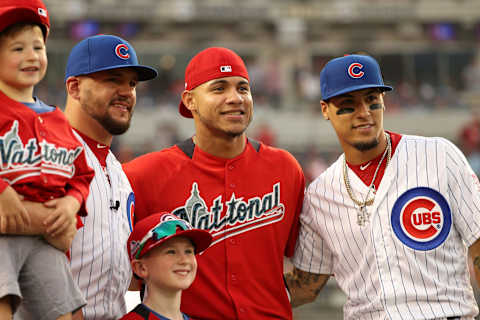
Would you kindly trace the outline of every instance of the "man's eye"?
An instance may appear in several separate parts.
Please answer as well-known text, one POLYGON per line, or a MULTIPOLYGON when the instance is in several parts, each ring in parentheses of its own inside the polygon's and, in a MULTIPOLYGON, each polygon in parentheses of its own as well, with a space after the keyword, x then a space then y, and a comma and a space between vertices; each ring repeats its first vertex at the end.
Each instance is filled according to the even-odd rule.
POLYGON ((375 110, 380 109, 382 108, 382 104, 378 103, 374 104, 371 104, 369 108, 371 109, 369 110, 375 110))
POLYGON ((339 115, 353 113, 354 111, 354 109, 352 108, 342 108, 338 110, 337 110, 336 114, 339 115))

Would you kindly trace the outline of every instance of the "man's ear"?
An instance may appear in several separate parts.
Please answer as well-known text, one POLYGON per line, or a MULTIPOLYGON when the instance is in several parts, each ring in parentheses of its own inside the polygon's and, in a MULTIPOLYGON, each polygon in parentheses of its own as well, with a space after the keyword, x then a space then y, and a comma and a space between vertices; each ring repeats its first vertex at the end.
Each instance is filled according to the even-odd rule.
POLYGON ((73 99, 78 100, 80 99, 80 80, 78 77, 72 76, 73 77, 69 77, 66 82, 66 89, 68 96, 72 97, 73 99))
POLYGON ((195 99, 193 92, 189 90, 185 90, 182 94, 182 101, 183 103, 186 107, 189 110, 193 113, 196 109, 197 110, 196 106, 195 99))
POLYGON ((328 111, 328 103, 323 100, 320 101, 321 109, 322 113, 325 120, 329 120, 328 111))

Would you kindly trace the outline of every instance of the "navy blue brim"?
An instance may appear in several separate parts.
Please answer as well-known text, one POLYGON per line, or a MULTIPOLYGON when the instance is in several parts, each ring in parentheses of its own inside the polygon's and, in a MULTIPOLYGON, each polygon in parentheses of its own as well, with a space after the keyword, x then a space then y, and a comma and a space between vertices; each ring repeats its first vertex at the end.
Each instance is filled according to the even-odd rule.
POLYGON ((383 90, 384 91, 392 91, 394 87, 383 85, 376 85, 366 84, 364 85, 354 86, 346 88, 330 94, 325 97, 321 97, 322 100, 327 100, 334 97, 350 92, 361 90, 369 88, 379 88, 383 90))
POLYGON ((145 81, 153 79, 157 77, 158 73, 155 69, 147 66, 139 65, 117 65, 115 66, 109 66, 104 68, 100 68, 91 73, 71 74, 66 76, 64 80, 66 81, 70 76, 76 76, 85 75, 97 72, 109 70, 113 69, 128 68, 134 69, 137 72, 138 76, 138 81, 145 81))

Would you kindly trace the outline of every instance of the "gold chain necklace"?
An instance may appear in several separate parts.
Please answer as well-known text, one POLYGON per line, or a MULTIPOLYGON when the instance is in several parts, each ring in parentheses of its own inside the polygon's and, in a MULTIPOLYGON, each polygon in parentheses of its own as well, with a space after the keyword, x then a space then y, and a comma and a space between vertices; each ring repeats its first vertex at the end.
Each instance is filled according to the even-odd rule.
POLYGON ((382 163, 386 156, 387 157, 385 171, 388 166, 390 162, 392 149, 391 142, 389 134, 385 133, 385 137, 387 141, 387 145, 385 150, 378 164, 371 182, 368 188, 368 191, 362 202, 356 199, 353 193, 349 179, 348 174, 348 169, 345 156, 344 157, 344 164, 343 168, 344 174, 344 181, 347 192, 352 201, 358 206, 357 213, 357 224, 360 226, 364 226, 369 219, 370 215, 366 207, 372 205, 374 201, 375 197, 375 191, 371 199, 368 198, 371 192, 374 187, 374 183, 382 163))

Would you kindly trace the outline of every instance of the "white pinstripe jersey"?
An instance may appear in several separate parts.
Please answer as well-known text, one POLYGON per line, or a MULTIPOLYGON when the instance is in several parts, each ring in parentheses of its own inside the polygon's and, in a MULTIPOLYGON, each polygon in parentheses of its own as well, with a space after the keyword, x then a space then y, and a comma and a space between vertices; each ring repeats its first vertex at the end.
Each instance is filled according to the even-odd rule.
MULTIPOLYGON (((355 205, 348 195, 343 180, 343 155, 308 187, 301 216, 301 230, 294 257, 294 265, 301 270, 319 274, 333 274, 342 290, 347 294, 347 301, 344 307, 344 319, 428 319, 462 315, 462 319, 472 319, 478 310, 470 283, 467 262, 467 247, 480 237, 480 192, 478 180, 461 152, 450 142, 442 138, 428 138, 403 135, 380 184, 373 205, 369 208, 371 221, 361 228, 357 223, 357 213, 355 205)), ((350 182, 357 197, 367 194, 367 187, 349 167, 350 182)))
POLYGON ((110 151, 106 160, 109 181, 97 158, 85 141, 78 136, 84 145, 88 164, 95 170, 95 176, 90 185, 90 192, 86 203, 88 216, 81 218, 85 226, 78 230, 73 242, 71 250, 71 266, 73 277, 77 282, 87 301, 87 305, 83 308, 84 318, 88 320, 99 320, 118 319, 127 312, 124 296, 128 289, 131 278, 131 269, 126 247, 127 240, 131 230, 134 208, 134 198, 131 186, 118 161, 110 151), (120 201, 118 209, 112 209, 110 200, 120 201))

